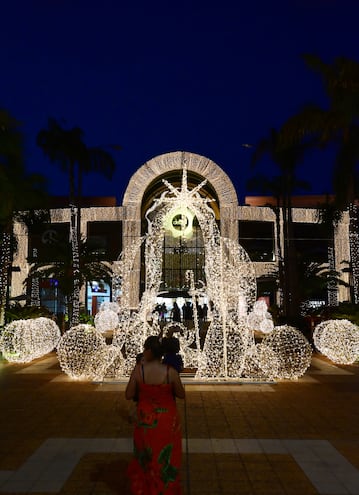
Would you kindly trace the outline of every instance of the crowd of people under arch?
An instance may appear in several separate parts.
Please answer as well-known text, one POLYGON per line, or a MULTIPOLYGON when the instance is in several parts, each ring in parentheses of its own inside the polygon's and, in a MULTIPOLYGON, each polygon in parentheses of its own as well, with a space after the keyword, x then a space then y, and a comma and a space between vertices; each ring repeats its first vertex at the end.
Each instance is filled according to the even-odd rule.
MULTIPOLYGON (((181 308, 175 300, 172 307, 173 308, 168 309, 165 303, 157 304, 154 310, 159 316, 159 321, 166 321, 181 322, 185 324, 193 321, 194 317, 194 310, 193 305, 191 301, 185 301, 181 308)), ((202 306, 197 300, 196 303, 197 317, 199 322, 207 321, 208 310, 208 306, 205 302, 202 306)))

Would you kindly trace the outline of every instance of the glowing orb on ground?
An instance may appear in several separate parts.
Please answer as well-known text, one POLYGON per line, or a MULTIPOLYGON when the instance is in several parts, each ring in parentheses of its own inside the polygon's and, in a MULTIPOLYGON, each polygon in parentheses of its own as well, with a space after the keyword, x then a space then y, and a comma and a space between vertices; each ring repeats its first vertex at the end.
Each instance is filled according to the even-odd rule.
POLYGON ((262 343, 254 345, 247 351, 243 372, 244 377, 256 379, 266 379, 271 380, 278 376, 280 367, 279 359, 276 352, 262 343))
POLYGON ((103 380, 109 367, 110 367, 120 354, 121 350, 113 346, 108 346, 104 338, 100 332, 90 325, 81 324, 72 328, 63 335, 58 346, 57 352, 60 365, 63 371, 72 378, 83 380, 103 380))
POLYGON ((35 359, 41 357, 55 349, 61 337, 60 329, 52 319, 43 317, 38 318, 23 320, 16 320, 6 325, 0 337, 0 350, 5 358, 11 362, 25 363, 30 362, 35 359))
POLYGON ((359 327, 346 319, 341 319, 339 320, 329 320, 319 323, 315 328, 313 335, 314 344, 317 350, 334 362, 340 364, 352 364, 359 358, 359 327))
POLYGON ((312 348, 307 340, 300 331, 291 326, 283 325, 274 328, 273 332, 265 337, 261 344, 272 350, 275 354, 279 364, 277 378, 288 379, 296 379, 303 375, 310 366, 312 353, 312 348))

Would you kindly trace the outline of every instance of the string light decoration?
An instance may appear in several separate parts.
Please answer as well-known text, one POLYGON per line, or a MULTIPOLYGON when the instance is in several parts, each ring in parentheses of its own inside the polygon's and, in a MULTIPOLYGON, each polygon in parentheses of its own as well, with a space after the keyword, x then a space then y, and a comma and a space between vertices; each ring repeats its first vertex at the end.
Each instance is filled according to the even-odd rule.
MULTIPOLYGON (((34 276, 31 280, 31 289, 30 304, 31 306, 40 307, 41 303, 40 302, 40 289, 39 278, 34 276)), ((35 248, 33 248, 32 253, 33 259, 36 260, 38 256, 38 250, 35 248)))
MULTIPOLYGON (((199 191, 207 183, 206 179, 190 191, 187 185, 187 171, 184 166, 181 187, 178 189, 164 179, 163 183, 168 187, 146 212, 149 233, 140 240, 136 240, 121 256, 116 266, 116 292, 121 295, 121 308, 129 310, 127 296, 130 292, 132 268, 142 242, 144 243, 146 278, 146 285, 135 321, 128 323, 124 345, 126 356, 126 365, 130 359, 129 372, 136 355, 140 351, 145 338, 150 334, 156 334, 152 325, 148 323, 148 315, 153 312, 161 283, 163 246, 165 232, 181 212, 181 217, 192 218, 196 217, 204 239, 205 257, 206 294, 213 307, 213 318, 208 329, 204 351, 200 351, 198 330, 195 326, 197 365, 201 378, 217 378, 217 371, 220 378, 239 376, 244 362, 244 353, 238 361, 238 353, 247 348, 248 332, 242 324, 237 328, 233 318, 228 317, 228 313, 253 306, 256 298, 256 279, 253 265, 244 249, 235 242, 220 236, 213 209, 207 205, 213 200, 201 196, 199 191), (217 359, 222 362, 213 363, 217 359), (240 349, 237 342, 241 342, 240 349)), ((193 353, 185 346, 185 354, 193 363, 193 353)), ((187 223, 182 231, 190 236, 187 223)))
POLYGON ((359 209, 357 204, 351 203, 349 206, 349 241, 350 251, 351 267, 353 283, 353 287, 354 303, 358 305, 359 299, 359 235, 358 231, 359 219, 359 209))
POLYGON ((234 321, 228 314, 224 327, 222 315, 214 309, 213 314, 213 318, 209 326, 203 348, 198 365, 198 369, 196 374, 196 378, 205 380, 212 379, 216 380, 232 378, 236 378, 242 376, 246 354, 253 341, 252 336, 248 331, 245 319, 241 319, 234 321), (226 340, 226 347, 223 346, 223 340, 226 340))
POLYGON ((259 331, 266 334, 270 333, 274 330, 274 325, 271 314, 268 311, 267 303, 263 300, 259 300, 254 303, 253 309, 248 315, 247 321, 249 329, 253 331, 259 331))
POLYGON ((359 327, 346 319, 339 319, 337 320, 329 320, 319 323, 315 328, 313 334, 313 339, 316 349, 332 361, 339 364, 353 364, 359 357, 359 327))
POLYGON ((118 302, 110 301, 106 301, 102 303, 101 303, 99 311, 104 311, 109 310, 119 314, 120 311, 120 304, 119 306, 118 302))
POLYGON ((23 320, 16 320, 6 325, 0 337, 0 349, 4 357, 10 362, 27 363, 37 358, 41 357, 54 350, 57 346, 61 337, 61 333, 59 328, 53 320, 43 317, 38 318, 23 320))
MULTIPOLYGON (((336 281, 331 279, 328 283, 327 285, 328 295, 328 305, 331 306, 338 306, 338 289, 336 281)), ((330 271, 334 272, 335 270, 335 254, 334 247, 332 246, 328 246, 328 266, 330 271)))
MULTIPOLYGON (((167 181, 163 181, 167 188, 146 212, 149 232, 144 236, 136 239, 122 253, 114 265, 115 275, 113 285, 113 293, 116 300, 116 316, 119 322, 113 333, 112 347, 107 345, 101 332, 88 325, 79 325, 73 328, 62 337, 58 350, 60 365, 67 374, 78 379, 101 379, 105 376, 128 376, 134 367, 137 355, 142 352, 145 339, 151 335, 159 335, 177 329, 185 365, 197 368, 196 378, 202 380, 230 380, 245 376, 263 378, 299 378, 310 365, 311 347, 301 333, 294 328, 286 326, 273 328, 273 323, 262 303, 256 304, 256 279, 254 267, 247 253, 237 242, 221 237, 212 208, 207 204, 213 201, 199 194, 206 180, 190 191, 187 185, 187 172, 184 166, 181 187, 177 189, 167 181), (177 235, 191 236, 189 227, 195 216, 201 231, 204 245, 205 263, 205 281, 198 290, 192 274, 188 273, 189 290, 194 302, 199 289, 209 302, 210 310, 209 323, 202 350, 199 338, 198 316, 194 308, 194 328, 188 328, 180 323, 161 329, 158 316, 154 311, 161 283, 162 271, 163 243, 166 231, 174 228, 177 235), (132 274, 141 252, 144 252, 145 288, 137 308, 130 307, 129 295, 132 291, 132 274), (260 344, 255 344, 254 331, 258 327, 266 335, 260 344)), ((101 309, 100 314, 113 310, 108 307, 101 309)))
POLYGON ((259 343, 249 348, 247 352, 244 367, 242 374, 245 377, 255 379, 273 380, 279 376, 280 365, 279 358, 276 352, 269 347, 262 343, 259 343))
POLYGON ((180 346, 180 352, 184 363, 184 367, 192 368, 196 368, 198 364, 198 355, 196 343, 196 338, 195 327, 188 327, 183 324, 179 322, 170 322, 165 325, 162 330, 163 332, 163 336, 170 336, 174 335, 179 340, 180 346))
POLYGON ((310 366, 312 353, 312 348, 307 340, 300 331, 293 327, 286 325, 275 327, 273 331, 262 340, 262 345, 274 352, 277 358, 279 366, 276 378, 281 379, 296 379, 302 376, 310 366))
POLYGON ((106 375, 108 368, 114 373, 114 364, 122 375, 123 360, 121 358, 121 351, 117 346, 111 345, 107 345, 105 339, 100 332, 96 330, 93 326, 86 324, 79 324, 68 331, 62 336, 57 349, 57 354, 61 368, 67 375, 74 379, 81 380, 97 380, 102 381, 106 375))
POLYGON ((118 313, 113 311, 110 309, 105 309, 98 312, 95 317, 94 321, 95 327, 100 333, 104 333, 110 331, 115 331, 119 324, 119 320, 118 313))
POLYGON ((11 234, 7 232, 1 232, 0 253, 0 327, 4 326, 5 320, 5 313, 7 289, 9 285, 9 269, 11 266, 11 234))
POLYGON ((71 216, 70 231, 70 237, 72 249, 73 265, 73 292, 71 296, 72 309, 71 322, 71 326, 77 325, 79 321, 79 313, 80 309, 79 305, 80 295, 80 259, 79 255, 78 234, 78 209, 75 205, 71 204, 70 207, 71 216))

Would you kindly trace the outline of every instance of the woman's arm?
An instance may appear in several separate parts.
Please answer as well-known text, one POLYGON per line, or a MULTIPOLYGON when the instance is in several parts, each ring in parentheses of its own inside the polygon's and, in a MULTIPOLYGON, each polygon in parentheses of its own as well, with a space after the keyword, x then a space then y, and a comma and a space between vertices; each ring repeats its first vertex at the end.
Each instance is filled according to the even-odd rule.
POLYGON ((128 401, 129 400, 133 399, 136 395, 137 387, 137 379, 136 377, 137 373, 138 365, 136 365, 132 372, 125 391, 125 397, 128 401))
POLYGON ((185 390, 181 381, 180 377, 178 373, 174 368, 170 367, 169 370, 170 383, 172 384, 174 394, 177 398, 184 399, 185 397, 185 390))

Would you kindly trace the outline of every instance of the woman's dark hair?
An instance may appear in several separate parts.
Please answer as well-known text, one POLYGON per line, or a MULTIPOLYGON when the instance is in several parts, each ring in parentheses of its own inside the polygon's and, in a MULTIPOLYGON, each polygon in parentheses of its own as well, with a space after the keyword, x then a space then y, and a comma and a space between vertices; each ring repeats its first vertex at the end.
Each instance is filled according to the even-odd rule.
POLYGON ((162 345, 164 354, 169 353, 179 353, 180 349, 180 343, 178 338, 171 336, 173 337, 167 337, 163 339, 162 340, 162 345))
POLYGON ((154 336, 149 336, 146 340, 144 344, 144 349, 146 350, 150 350, 153 356, 153 357, 158 359, 162 357, 163 353, 163 349, 159 338, 160 337, 152 335, 154 336))

